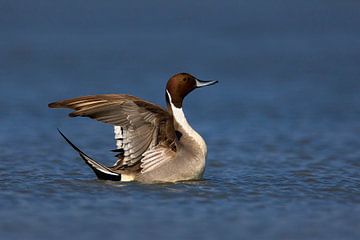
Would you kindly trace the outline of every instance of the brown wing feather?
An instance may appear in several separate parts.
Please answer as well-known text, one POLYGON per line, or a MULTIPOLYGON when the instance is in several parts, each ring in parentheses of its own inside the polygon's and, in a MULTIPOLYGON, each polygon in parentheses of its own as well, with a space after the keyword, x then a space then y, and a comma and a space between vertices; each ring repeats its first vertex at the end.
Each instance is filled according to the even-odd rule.
POLYGON ((150 146, 154 147, 160 143, 168 146, 173 147, 175 139, 173 122, 170 114, 159 106, 145 101, 134 96, 118 94, 106 94, 102 95, 86 96, 56 102, 49 104, 49 108, 69 108, 75 110, 68 115, 74 117, 87 117, 116 126, 121 126, 126 132, 126 139, 122 139, 122 147, 124 153, 116 168, 137 167, 139 165, 144 153, 148 150, 150 146))

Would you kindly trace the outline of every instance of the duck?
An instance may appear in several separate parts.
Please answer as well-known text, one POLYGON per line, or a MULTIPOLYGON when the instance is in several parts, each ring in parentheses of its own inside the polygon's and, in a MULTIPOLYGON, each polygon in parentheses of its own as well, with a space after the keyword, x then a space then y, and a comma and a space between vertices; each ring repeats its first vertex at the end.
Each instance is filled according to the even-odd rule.
POLYGON ((134 96, 125 94, 106 94, 78 97, 49 103, 48 108, 66 108, 74 110, 68 116, 73 117, 87 117, 105 123, 113 125, 116 144, 115 154, 116 162, 111 166, 106 166, 96 161, 81 150, 74 144, 58 129, 60 134, 94 172, 98 179, 127 182, 134 181, 146 183, 176 182, 198 180, 202 179, 205 169, 207 154, 207 146, 203 138, 191 127, 186 118, 183 109, 184 98, 194 90, 219 83, 214 80, 207 81, 201 80, 188 73, 179 73, 172 76, 167 82, 165 90, 165 96, 167 108, 165 109, 155 104, 134 96))

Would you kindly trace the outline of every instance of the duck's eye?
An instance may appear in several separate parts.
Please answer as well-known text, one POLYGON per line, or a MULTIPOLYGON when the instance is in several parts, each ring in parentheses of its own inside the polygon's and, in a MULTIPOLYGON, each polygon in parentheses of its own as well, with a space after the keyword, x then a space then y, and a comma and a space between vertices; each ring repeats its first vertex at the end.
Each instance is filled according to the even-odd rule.
POLYGON ((183 78, 183 80, 185 83, 188 79, 187 78, 183 78))

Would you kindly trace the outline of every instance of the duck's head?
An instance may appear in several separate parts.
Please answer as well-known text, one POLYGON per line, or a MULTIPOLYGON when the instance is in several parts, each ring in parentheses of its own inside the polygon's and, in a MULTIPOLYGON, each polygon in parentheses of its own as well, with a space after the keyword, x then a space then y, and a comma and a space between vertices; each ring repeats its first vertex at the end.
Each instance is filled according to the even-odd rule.
POLYGON ((166 99, 168 104, 170 104, 170 100, 174 106, 178 108, 182 108, 183 98, 184 100, 185 96, 195 89, 215 84, 219 81, 210 80, 212 81, 206 81, 200 80, 193 76, 187 73, 178 73, 170 78, 167 83, 166 88, 166 99))

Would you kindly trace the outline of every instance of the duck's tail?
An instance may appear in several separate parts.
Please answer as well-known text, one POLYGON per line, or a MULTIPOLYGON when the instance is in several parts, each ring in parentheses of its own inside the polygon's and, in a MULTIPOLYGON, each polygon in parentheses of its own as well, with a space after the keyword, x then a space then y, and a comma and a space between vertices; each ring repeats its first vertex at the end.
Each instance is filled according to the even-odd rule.
POLYGON ((61 135, 72 148, 78 152, 80 156, 85 162, 95 173, 98 178, 104 180, 120 181, 121 179, 121 174, 117 173, 113 171, 109 168, 97 162, 93 159, 91 158, 87 155, 70 141, 59 129, 58 130, 61 135))

